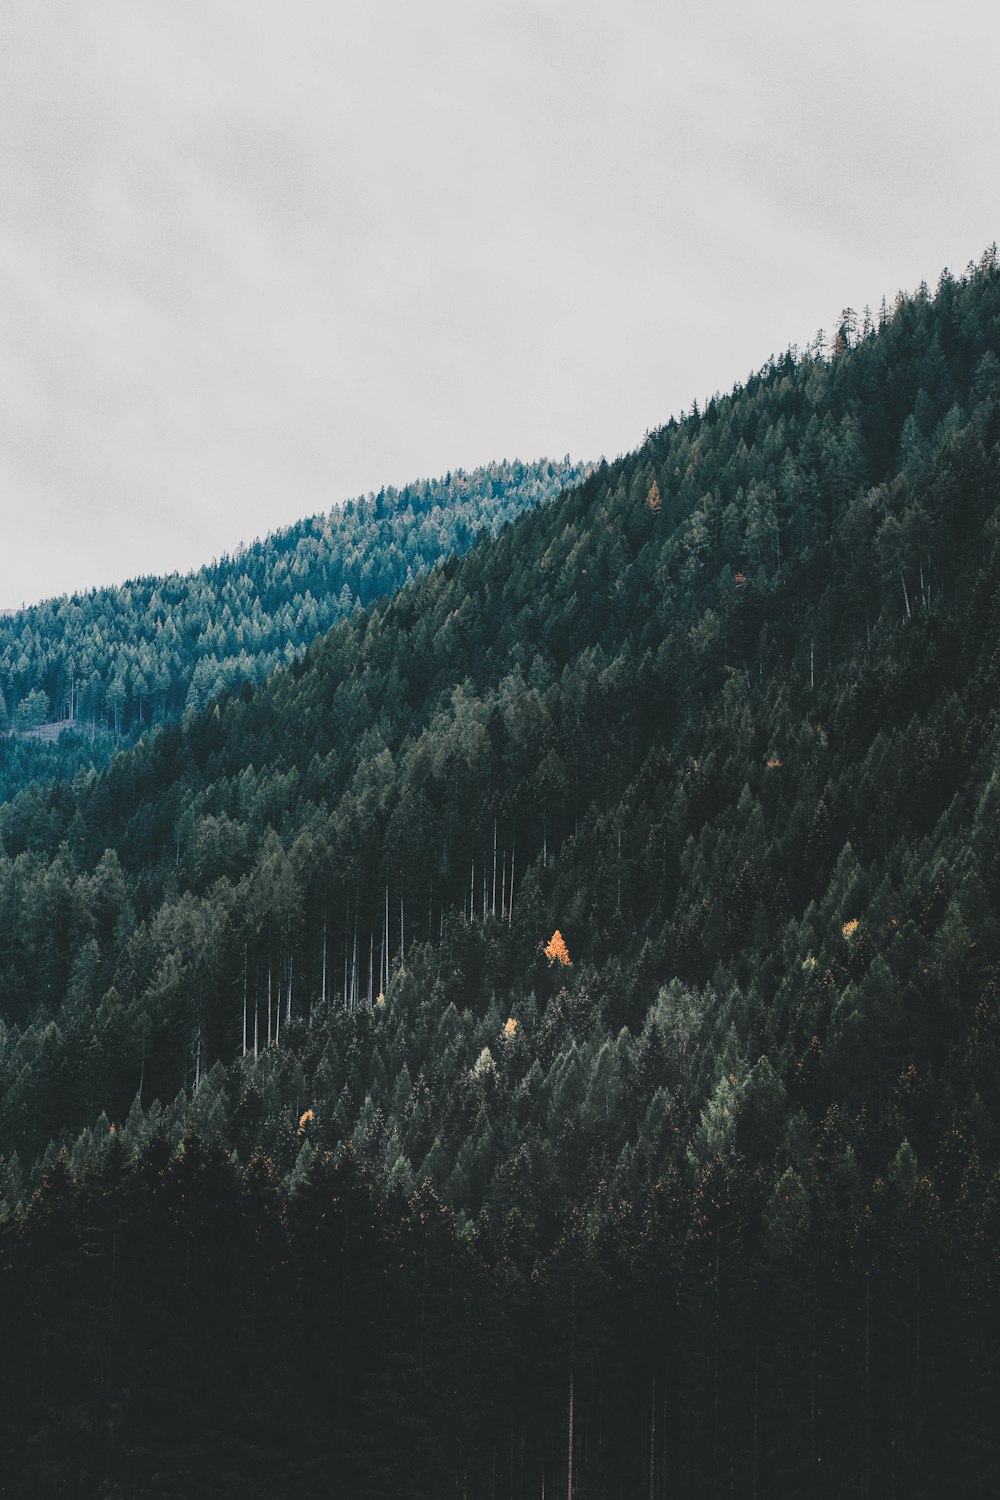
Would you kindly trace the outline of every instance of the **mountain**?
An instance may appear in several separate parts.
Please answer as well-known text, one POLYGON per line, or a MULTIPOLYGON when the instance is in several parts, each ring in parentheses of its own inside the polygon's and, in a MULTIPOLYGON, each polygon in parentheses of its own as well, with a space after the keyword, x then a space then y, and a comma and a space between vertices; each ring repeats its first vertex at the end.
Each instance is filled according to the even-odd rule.
POLYGON ((294 659, 320 632, 380 596, 393 592, 454 552, 460 556, 481 534, 494 535, 512 518, 579 482, 589 469, 566 458, 562 461, 504 462, 374 493, 299 522, 191 574, 135 579, 121 587, 99 589, 0 614, 0 729, 14 732, 0 741, 0 800, 6 800, 31 780, 73 775, 78 769, 105 764, 121 744, 154 725, 198 709, 223 690, 263 676, 294 659))
POLYGON ((1000 988, 1000 727, 1000 272, 992 251, 962 277, 920 289, 859 330, 847 313, 830 347, 772 359, 744 385, 652 433, 640 449, 400 591, 346 617, 291 665, 147 736, 97 774, 28 789, 0 811, 0 1145, 4 1159, 2 1449, 26 1494, 429 1496, 987 1496, 997 1475, 1000 988))

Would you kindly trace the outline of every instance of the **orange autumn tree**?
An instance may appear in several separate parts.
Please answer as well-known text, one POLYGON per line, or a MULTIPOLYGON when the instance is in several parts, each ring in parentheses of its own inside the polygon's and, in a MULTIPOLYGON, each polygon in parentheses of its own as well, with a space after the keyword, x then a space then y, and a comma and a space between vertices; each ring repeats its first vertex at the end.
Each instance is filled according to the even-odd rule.
POLYGON ((657 481, 654 479, 647 495, 647 505, 654 514, 659 514, 661 507, 661 496, 657 481))
POLYGON ((558 928, 543 950, 550 964, 557 962, 567 967, 571 966, 571 961, 566 944, 558 928))

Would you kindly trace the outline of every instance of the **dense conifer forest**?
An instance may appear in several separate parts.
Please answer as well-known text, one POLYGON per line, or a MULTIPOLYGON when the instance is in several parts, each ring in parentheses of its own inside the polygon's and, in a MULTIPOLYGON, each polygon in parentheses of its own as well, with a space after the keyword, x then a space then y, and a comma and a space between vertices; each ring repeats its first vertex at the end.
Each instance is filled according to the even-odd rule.
POLYGON ((200 710, 209 700, 294 660, 317 635, 377 598, 398 589, 453 553, 464 553, 481 534, 495 535, 510 519, 584 478, 589 468, 563 461, 503 462, 373 493, 302 521, 189 574, 137 579, 125 585, 57 598, 0 616, 0 802, 32 781, 72 776, 77 770, 103 766, 117 750, 151 726, 200 710))
POLYGON ((27 788, 0 810, 0 1153, 0 1303, 5 1334, 0 1429, 7 1492, 27 1495, 440 1497, 580 1500, 994 1496, 998 1478, 1000 1167, 1000 273, 994 255, 861 321, 847 310, 831 342, 771 360, 743 385, 653 432, 638 450, 403 588, 345 616, 297 660, 145 735, 102 770, 27 788))

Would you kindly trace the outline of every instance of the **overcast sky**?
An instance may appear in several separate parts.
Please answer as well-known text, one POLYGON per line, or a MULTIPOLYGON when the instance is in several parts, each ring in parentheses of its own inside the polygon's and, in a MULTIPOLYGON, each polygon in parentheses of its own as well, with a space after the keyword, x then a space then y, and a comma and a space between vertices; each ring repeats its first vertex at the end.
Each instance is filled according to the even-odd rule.
POLYGON ((616 455, 639 444, 646 430, 834 322, 839 312, 962 268, 1000 234, 996 84, 1000 20, 982 0, 809 3, 532 0, 2 0, 0 37, 0 606, 198 563, 288 522, 370 489, 503 457, 616 455))

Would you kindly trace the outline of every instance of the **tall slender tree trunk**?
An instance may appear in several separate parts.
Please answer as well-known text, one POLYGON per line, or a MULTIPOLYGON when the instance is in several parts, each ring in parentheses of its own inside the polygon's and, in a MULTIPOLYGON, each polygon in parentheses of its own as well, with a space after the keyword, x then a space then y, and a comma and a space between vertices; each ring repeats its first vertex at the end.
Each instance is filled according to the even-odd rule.
POLYGON ((870 1350, 870 1271, 865 1271, 865 1323, 864 1346, 864 1393, 865 1415, 865 1486, 864 1490, 865 1500, 870 1500, 872 1492, 871 1485, 871 1373, 870 1350))
POLYGON ((388 987, 388 884, 385 888, 383 922, 383 928, 380 951, 380 963, 379 992, 384 995, 388 987))
POLYGON ((915 1414, 917 1431, 921 1430, 921 1347, 921 1321, 922 1311, 920 1267, 918 1262, 915 1268, 915 1287, 916 1297, 914 1373, 915 1414))
POLYGON ((655 1464, 656 1442, 656 1376, 654 1371, 651 1380, 650 1421, 649 1464, 649 1500, 656 1500, 655 1491, 655 1464))
POLYGON ((575 1411, 574 1372, 571 1364, 569 1379, 568 1406, 567 1476, 567 1500, 573 1500, 574 1464, 574 1431, 575 1411))
POLYGON ((567 1500, 573 1500, 574 1466, 575 1410, 575 1272, 574 1269, 571 1285, 571 1330, 568 1407, 567 1466, 567 1500))
POLYGON ((816 1291, 814 1286, 812 1298, 810 1375, 810 1417, 811 1463, 814 1473, 819 1462, 817 1425, 818 1411, 818 1350, 817 1327, 817 1302, 816 1291))
POLYGON ((752 1483, 751 1492, 752 1500, 757 1500, 758 1494, 758 1449, 759 1427, 759 1352, 755 1347, 754 1368, 753 1422, 752 1427, 752 1483))
POLYGON ((359 993, 358 956, 358 934, 357 927, 358 921, 357 900, 356 896, 351 975, 350 987, 351 991, 351 998, 350 1009, 354 1010, 358 1007, 359 993))
POLYGON ((716 1475, 720 1393, 719 1386, 719 1371, 721 1328, 721 1265, 720 1246, 721 1230, 717 1225, 716 1234, 714 1277, 714 1324, 713 1347, 713 1407, 711 1441, 711 1477, 714 1486, 716 1475))

